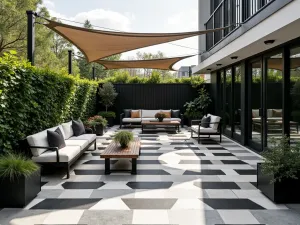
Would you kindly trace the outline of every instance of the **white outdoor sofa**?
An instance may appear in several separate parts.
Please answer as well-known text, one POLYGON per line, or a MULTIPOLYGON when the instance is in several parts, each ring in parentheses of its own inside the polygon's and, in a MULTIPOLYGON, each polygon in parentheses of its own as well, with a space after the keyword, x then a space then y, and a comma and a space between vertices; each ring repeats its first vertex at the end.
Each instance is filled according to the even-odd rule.
POLYGON ((201 120, 192 120, 191 123, 191 138, 195 138, 193 137, 193 133, 195 133, 197 134, 198 142, 199 144, 200 140, 200 135, 205 135, 210 137, 210 135, 219 135, 220 137, 220 143, 222 140, 222 128, 221 117, 209 114, 207 114, 207 117, 211 116, 210 124, 209 122, 209 127, 206 128, 201 126, 201 120))
POLYGON ((124 113, 120 114, 120 127, 121 129, 123 125, 130 124, 140 125, 142 121, 157 121, 156 117, 155 119, 155 114, 161 112, 170 112, 171 114, 171 118, 164 118, 164 121, 178 121, 180 122, 182 127, 183 127, 183 114, 180 113, 180 110, 171 110, 173 109, 165 110, 161 109, 155 110, 150 110, 138 109, 136 110, 132 109, 131 109, 124 110, 124 113), (139 111, 140 113, 140 117, 138 118, 131 118, 130 113, 131 115, 131 111, 139 111), (126 112, 127 110, 127 114, 126 116, 126 112))
POLYGON ((27 137, 27 141, 32 154, 32 160, 37 163, 43 165, 47 166, 51 166, 62 167, 66 169, 67 175, 67 180, 70 176, 70 167, 90 146, 94 144, 94 149, 96 149, 96 134, 93 134, 90 129, 86 129, 86 133, 79 136, 75 136, 72 127, 72 121, 65 123, 58 126, 44 130, 38 133, 31 135, 27 137), (59 151, 57 147, 50 147, 48 143, 47 136, 47 130, 55 131, 59 127, 64 137, 65 141, 66 147, 59 149, 59 151))

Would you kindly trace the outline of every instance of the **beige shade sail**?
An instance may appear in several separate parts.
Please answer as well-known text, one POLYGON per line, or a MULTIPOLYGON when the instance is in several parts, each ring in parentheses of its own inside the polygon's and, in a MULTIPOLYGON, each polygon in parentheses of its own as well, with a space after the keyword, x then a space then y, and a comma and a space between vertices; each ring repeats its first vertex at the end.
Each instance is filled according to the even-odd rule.
POLYGON ((44 25, 46 26, 62 36, 69 41, 79 49, 86 57, 88 62, 93 62, 97 60, 102 59, 109 56, 133 50, 158 44, 160 44, 178 40, 191 37, 221 30, 228 28, 229 27, 220 28, 209 30, 180 33, 136 33, 116 32, 97 30, 88 29, 69 25, 60 23, 55 21, 47 20, 49 23, 44 25))
POLYGON ((143 68, 152 69, 167 70, 171 70, 176 71, 172 68, 175 63, 179 62, 179 61, 189 57, 194 56, 195 55, 192 55, 188 56, 180 57, 168 58, 158 59, 144 60, 116 61, 100 60, 94 61, 102 65, 107 69, 115 69, 134 68, 143 68))

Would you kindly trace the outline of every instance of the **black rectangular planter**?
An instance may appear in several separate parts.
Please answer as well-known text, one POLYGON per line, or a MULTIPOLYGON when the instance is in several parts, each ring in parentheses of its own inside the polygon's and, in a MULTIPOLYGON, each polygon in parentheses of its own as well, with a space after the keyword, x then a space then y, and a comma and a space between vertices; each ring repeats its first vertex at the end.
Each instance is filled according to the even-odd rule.
POLYGON ((41 190, 41 171, 39 170, 27 177, 22 176, 12 181, 11 182, 9 178, 0 180, 0 207, 5 208, 22 208, 32 201, 37 195, 41 190))
POLYGON ((262 167, 261 163, 257 163, 257 188, 266 196, 271 200, 276 203, 282 203, 280 204, 287 203, 300 203, 300 179, 285 179, 280 182, 271 183, 273 176, 266 175, 262 173, 262 167))

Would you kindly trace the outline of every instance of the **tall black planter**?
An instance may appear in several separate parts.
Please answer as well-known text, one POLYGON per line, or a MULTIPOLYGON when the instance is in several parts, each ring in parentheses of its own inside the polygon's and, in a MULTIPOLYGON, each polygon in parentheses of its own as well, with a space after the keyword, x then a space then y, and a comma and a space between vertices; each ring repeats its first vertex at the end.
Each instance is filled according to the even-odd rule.
POLYGON ((107 126, 110 127, 114 126, 114 118, 112 117, 108 117, 107 119, 106 117, 107 123, 108 121, 107 126))
POLYGON ((7 208, 22 208, 31 202, 37 195, 41 190, 41 171, 39 170, 27 177, 23 176, 16 179, 15 178, 12 182, 9 178, 7 178, 0 180, 0 207, 7 208))
POLYGON ((258 162, 257 167, 257 188, 266 196, 271 200, 276 203, 300 203, 300 174, 298 175, 299 179, 285 179, 280 182, 271 183, 271 179, 272 180, 274 176, 272 176, 266 175, 262 173, 262 164, 258 162))
POLYGON ((103 136, 104 132, 104 126, 102 125, 97 125, 94 127, 94 131, 97 136, 103 136))

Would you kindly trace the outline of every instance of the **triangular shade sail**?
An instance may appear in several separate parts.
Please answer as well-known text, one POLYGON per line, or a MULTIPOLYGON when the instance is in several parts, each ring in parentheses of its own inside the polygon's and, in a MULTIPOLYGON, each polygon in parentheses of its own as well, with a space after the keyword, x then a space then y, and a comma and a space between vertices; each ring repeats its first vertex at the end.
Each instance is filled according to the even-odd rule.
POLYGON ((199 31, 182 33, 137 33, 115 32, 106 31, 98 30, 94 30, 78 27, 77 27, 48 20, 49 23, 45 25, 68 40, 79 49, 86 57, 88 62, 92 62, 112 55, 117 54, 136 49, 164 43, 182 39, 213 32, 227 28, 227 27, 210 30, 199 31))
POLYGON ((175 70, 172 68, 174 64, 186 58, 190 57, 192 56, 186 56, 184 57, 167 58, 161 59, 141 60, 120 61, 97 60, 96 62, 102 65, 107 69, 115 69, 134 68, 145 68, 150 69, 169 70, 175 70))

